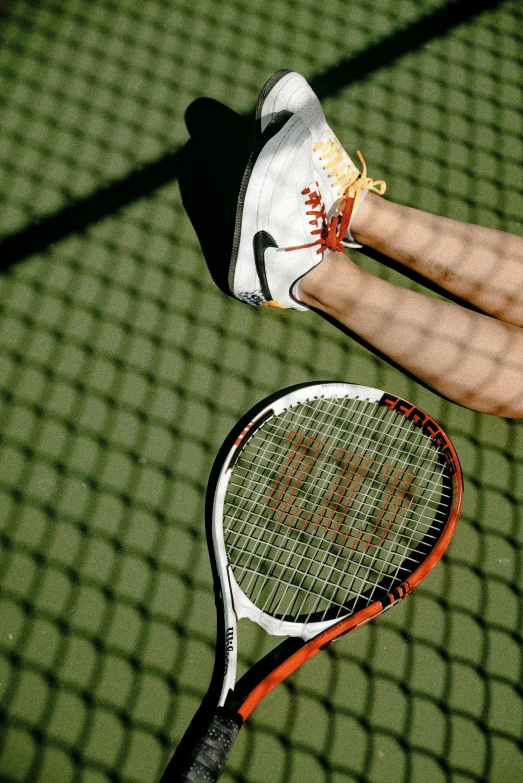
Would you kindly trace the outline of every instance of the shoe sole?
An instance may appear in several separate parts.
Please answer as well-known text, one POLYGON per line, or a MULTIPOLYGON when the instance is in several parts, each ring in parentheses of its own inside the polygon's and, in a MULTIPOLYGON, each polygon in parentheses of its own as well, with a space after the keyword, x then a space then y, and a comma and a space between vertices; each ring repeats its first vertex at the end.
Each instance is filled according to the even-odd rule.
POLYGON ((234 292, 234 280, 239 250, 243 217, 243 210, 247 190, 254 166, 261 152, 267 143, 282 129, 289 119, 293 116, 291 112, 285 110, 278 113, 268 125, 265 129, 249 159, 243 176, 238 198, 236 213, 235 225, 231 258, 229 266, 228 283, 229 289, 233 297, 237 298, 234 292))
POLYGON ((255 115, 256 129, 258 137, 261 137, 262 133, 261 128, 262 108, 265 101, 269 94, 277 83, 284 77, 293 71, 286 69, 281 69, 271 76, 264 85, 259 95, 255 111, 255 115))

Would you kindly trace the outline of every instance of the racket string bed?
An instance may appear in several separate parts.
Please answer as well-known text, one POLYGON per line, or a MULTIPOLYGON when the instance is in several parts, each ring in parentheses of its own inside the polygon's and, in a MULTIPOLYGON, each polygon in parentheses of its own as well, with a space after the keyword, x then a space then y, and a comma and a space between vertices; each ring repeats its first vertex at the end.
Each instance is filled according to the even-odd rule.
MULTIPOLYGON (((340 520, 347 508, 340 508, 350 486, 350 480, 343 487, 343 475, 336 483, 324 511, 307 511, 307 499, 298 495, 291 479, 300 471, 305 474, 307 452, 318 454, 323 448, 336 455, 338 464, 328 457, 308 474, 308 494, 316 497, 332 485, 342 455, 343 429, 339 422, 341 405, 335 414, 326 407, 321 418, 315 417, 312 407, 297 421, 292 419, 292 410, 272 423, 270 438, 264 433, 263 449, 257 448, 255 435, 250 446, 254 458, 249 461, 245 452, 239 460, 245 468, 235 471, 243 477, 244 485, 236 482, 233 488, 236 493, 241 492, 239 504, 236 496, 230 519, 226 506, 227 532, 226 543, 232 562, 247 551, 247 561, 238 562, 236 577, 245 593, 258 605, 265 589, 262 611, 282 615, 295 615, 298 601, 301 614, 306 609, 307 598, 313 594, 315 604, 308 608, 309 614, 317 612, 320 604, 327 602, 327 609, 347 603, 356 579, 363 585, 374 575, 374 587, 397 560, 390 582, 409 569, 402 565, 412 551, 423 542, 434 519, 435 492, 441 491, 441 479, 434 480, 434 462, 440 468, 434 448, 420 448, 420 433, 412 427, 419 440, 410 443, 405 438, 398 444, 398 416, 383 408, 379 417, 371 415, 362 406, 349 423, 359 434, 351 440, 351 450, 366 467, 360 472, 359 481, 366 484, 364 493, 357 486, 351 504, 351 526, 340 520), (274 528, 274 514, 267 519, 266 513, 258 513, 256 519, 245 520, 249 505, 262 507, 270 478, 273 484, 272 497, 278 485, 277 473, 288 478, 286 506, 279 516, 291 517, 284 534, 274 528), (368 515, 376 510, 376 499, 380 492, 379 480, 385 478, 380 472, 382 466, 391 478, 396 470, 396 487, 404 477, 408 486, 398 497, 389 489, 382 511, 383 517, 389 516, 384 532, 378 522, 369 523, 368 515), (351 552, 352 562, 366 573, 359 578, 339 562, 344 556, 335 553, 341 535, 343 544, 353 537, 352 551, 360 543, 366 553, 372 546, 374 555, 356 560, 351 552), (418 513, 410 513, 411 526, 407 543, 402 542, 408 529, 400 524, 405 511, 401 507, 418 469, 424 460, 427 465, 412 495, 417 494, 418 513), (387 429, 381 433, 381 445, 367 433, 369 424, 382 426, 388 414, 387 429), (296 442, 290 456, 286 452, 287 465, 282 458, 280 444, 292 442, 293 435, 296 442), (306 441, 297 434, 301 431, 323 433, 321 442, 309 435, 306 441), (315 546, 311 538, 304 544, 306 526, 312 526, 314 535, 318 540, 315 546), (426 530, 422 530, 421 499, 431 513, 426 515, 426 530), (302 526, 292 545, 288 546, 292 527, 296 530, 299 519, 302 526), (336 601, 325 596, 327 586, 332 597, 341 591, 344 597, 336 601), (300 544, 314 550, 308 556, 297 550, 300 544), (319 589, 319 575, 325 566, 329 572, 322 577, 323 589, 319 589), (404 455, 404 443, 410 446, 410 463, 404 455), (301 501, 305 507, 305 519, 300 507, 291 503, 301 501), (283 603, 290 587, 293 592, 285 607, 283 603), (388 536, 387 558, 383 556, 384 542, 388 536), (337 573, 338 581, 333 588, 331 576, 337 573), (325 546, 326 536, 331 533, 331 545, 325 546), (286 418, 292 420, 293 429, 289 432, 286 418), (342 583, 347 574, 351 578, 348 586, 342 583), (412 455, 417 452, 417 464, 412 462, 412 455), (267 590, 267 583, 272 579, 272 589, 267 590), (274 529, 267 535, 270 522, 274 529), (267 443, 277 443, 272 450, 267 443), (297 462, 289 473, 294 458, 297 462), (394 540, 389 535, 395 528, 394 540)), ((347 429, 347 410, 343 414, 347 429)), ((358 590, 355 597, 362 598, 362 592, 358 590)), ((278 517, 278 502, 273 509, 278 517)))
MULTIPOLYGON (((358 522, 352 527, 358 531, 351 549, 355 549, 360 540, 363 538, 364 532, 364 524, 366 520, 363 519, 359 528, 358 527, 358 522)), ((370 539, 364 547, 364 551, 367 552, 368 547, 374 544, 372 538, 377 535, 375 531, 379 528, 379 524, 374 524, 374 531, 370 535, 370 539)), ((341 532, 340 527, 340 523, 338 522, 333 535, 332 539, 333 543, 336 539, 336 536, 341 532)), ((331 578, 333 571, 333 567, 331 564, 331 572, 325 579, 326 584, 333 583, 331 578)), ((323 559, 320 565, 326 564, 326 559, 329 553, 329 549, 325 550, 324 551, 323 559)), ((320 527, 325 529, 330 532, 331 528, 329 523, 324 524, 320 523, 320 527)), ((369 482, 368 489, 364 496, 364 497, 368 497, 370 492, 373 490, 369 482)), ((360 502, 360 511, 365 504, 363 496, 360 502)), ((352 531, 349 531, 343 535, 344 540, 348 538, 352 531)), ((352 510, 352 516, 357 518, 358 513, 352 510)), ((367 578, 372 569, 373 568, 367 568, 367 578)), ((362 565, 362 558, 358 561, 361 568, 362 565)), ((394 523, 394 519, 390 521, 389 525, 392 525, 394 523)), ((376 555, 375 559, 377 559, 378 548, 376 548, 376 555)), ((391 514, 391 508, 388 508, 387 511, 391 514)), ((354 578, 353 577, 350 588, 354 582, 354 578)), ((344 498, 344 493, 341 493, 341 497, 344 498)), ((300 609, 304 609, 303 605, 300 609)), ((347 595, 344 599, 347 600, 347 595)), ((313 612, 316 607, 312 609, 313 612)), ((386 506, 382 509, 385 510, 386 506)), ((338 482, 338 487, 340 482, 338 482)), ((339 505, 339 502, 336 504, 339 505)), ((393 514, 396 512, 392 512, 393 514)), ((331 513, 331 517, 333 516, 331 513)))

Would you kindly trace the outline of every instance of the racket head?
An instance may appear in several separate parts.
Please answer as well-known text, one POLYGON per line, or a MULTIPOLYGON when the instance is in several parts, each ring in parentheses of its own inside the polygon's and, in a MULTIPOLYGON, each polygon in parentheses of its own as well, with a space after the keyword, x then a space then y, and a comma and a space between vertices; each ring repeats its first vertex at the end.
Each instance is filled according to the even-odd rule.
POLYGON ((231 432, 215 460, 207 495, 207 532, 219 609, 224 622, 220 632, 223 657, 217 667, 225 676, 219 702, 222 706, 233 691, 236 662, 236 620, 246 616, 274 635, 300 637, 298 656, 303 663, 302 643, 312 653, 392 606, 423 580, 442 556, 455 530, 462 503, 462 475, 458 457, 448 437, 430 415, 398 396, 364 386, 326 381, 293 386, 258 403, 231 432))

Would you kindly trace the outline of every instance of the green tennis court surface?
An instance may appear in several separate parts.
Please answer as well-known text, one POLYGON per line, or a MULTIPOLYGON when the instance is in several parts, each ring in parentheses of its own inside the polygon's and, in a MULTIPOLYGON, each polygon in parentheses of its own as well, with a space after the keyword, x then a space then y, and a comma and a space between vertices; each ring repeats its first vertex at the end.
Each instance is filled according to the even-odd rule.
MULTIPOLYGON (((521 500, 523 496, 523 437, 520 423, 476 414, 439 399, 312 313, 266 312, 226 298, 213 284, 180 197, 176 154, 189 139, 183 113, 195 98, 208 96, 248 115, 265 80, 278 68, 296 69, 313 81, 328 118, 350 154, 361 148, 373 177, 386 179, 392 200, 521 234, 522 88, 522 10, 519 2, 335 1, 322 5, 311 0, 163 1, 0 0, 0 780, 5 783, 155 783, 205 692, 214 662, 214 605, 203 528, 204 493, 211 462, 230 427, 254 402, 288 384, 326 378, 386 388, 424 407, 443 424, 459 452, 465 476, 464 513, 447 556, 425 583, 398 608, 330 648, 267 698, 244 727, 223 783, 515 783, 523 779, 521 500)), ((245 633, 241 666, 252 664, 262 651, 263 633, 245 633)), ((385 277, 404 282, 398 273, 354 252, 354 258, 385 277)), ((202 210, 209 209, 204 178, 200 180, 202 210)))

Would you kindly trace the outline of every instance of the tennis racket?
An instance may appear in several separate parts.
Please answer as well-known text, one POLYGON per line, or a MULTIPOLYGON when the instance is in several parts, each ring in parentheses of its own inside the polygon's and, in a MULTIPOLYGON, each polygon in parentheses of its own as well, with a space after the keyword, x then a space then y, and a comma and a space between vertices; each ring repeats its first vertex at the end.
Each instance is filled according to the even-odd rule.
POLYGON ((207 531, 218 613, 218 640, 215 668, 208 695, 162 780, 193 783, 215 782, 222 772, 241 726, 259 702, 290 674, 327 645, 392 607, 419 585, 443 555, 455 530, 462 501, 462 476, 458 458, 450 440, 431 416, 394 394, 354 384, 323 382, 289 388, 261 402, 233 429, 217 457, 211 474, 206 503, 207 531), (250 618, 271 635, 288 637, 236 682, 238 619, 250 618))

